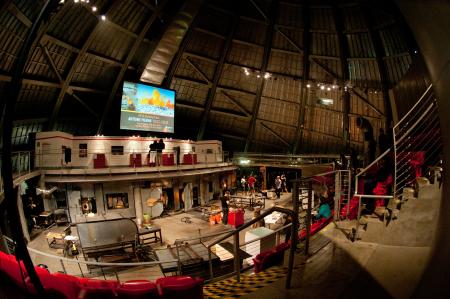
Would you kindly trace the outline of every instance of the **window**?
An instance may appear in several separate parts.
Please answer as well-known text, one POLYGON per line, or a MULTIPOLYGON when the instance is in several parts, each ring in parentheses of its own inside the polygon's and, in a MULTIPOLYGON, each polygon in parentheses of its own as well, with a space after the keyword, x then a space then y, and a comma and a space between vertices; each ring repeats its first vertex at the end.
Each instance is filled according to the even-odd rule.
POLYGON ((213 154, 213 149, 209 149, 209 147, 206 152, 208 154, 213 154))
POLYGON ((128 198, 128 193, 114 193, 110 194, 105 194, 107 207, 109 209, 126 209, 129 207, 128 198))
POLYGON ((87 144, 79 144, 79 157, 82 158, 87 157, 87 144))
POLYGON ((112 155, 123 155, 124 153, 124 147, 122 146, 111 146, 111 151, 112 155))

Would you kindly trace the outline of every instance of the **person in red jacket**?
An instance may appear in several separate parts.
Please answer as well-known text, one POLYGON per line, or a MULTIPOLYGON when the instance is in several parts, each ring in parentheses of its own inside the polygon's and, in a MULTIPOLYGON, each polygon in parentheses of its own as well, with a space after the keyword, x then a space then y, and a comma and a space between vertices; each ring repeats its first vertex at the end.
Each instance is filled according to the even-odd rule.
POLYGON ((255 186, 256 180, 252 173, 248 179, 248 181, 247 179, 249 189, 252 194, 255 192, 255 186))

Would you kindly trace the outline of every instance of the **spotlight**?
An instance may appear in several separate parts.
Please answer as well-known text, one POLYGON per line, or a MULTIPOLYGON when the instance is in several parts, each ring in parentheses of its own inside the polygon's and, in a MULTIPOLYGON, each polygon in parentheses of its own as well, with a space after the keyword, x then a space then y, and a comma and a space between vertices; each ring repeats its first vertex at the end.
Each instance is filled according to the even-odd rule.
POLYGON ((105 21, 106 20, 106 16, 104 15, 102 15, 101 18, 102 21, 105 21))
POLYGON ((97 11, 97 7, 95 6, 93 6, 92 9, 93 12, 96 12, 97 11))
POLYGON ((309 84, 307 84, 306 87, 309 88, 312 86, 309 84))
POLYGON ((323 90, 326 88, 324 86, 320 86, 320 89, 323 90))
POLYGON ((329 87, 328 86, 327 91, 330 91, 332 89, 329 87))
POLYGON ((258 74, 257 77, 258 78, 262 77, 258 74))
POLYGON ((264 78, 267 79, 271 76, 269 72, 268 74, 267 72, 264 74, 264 78))

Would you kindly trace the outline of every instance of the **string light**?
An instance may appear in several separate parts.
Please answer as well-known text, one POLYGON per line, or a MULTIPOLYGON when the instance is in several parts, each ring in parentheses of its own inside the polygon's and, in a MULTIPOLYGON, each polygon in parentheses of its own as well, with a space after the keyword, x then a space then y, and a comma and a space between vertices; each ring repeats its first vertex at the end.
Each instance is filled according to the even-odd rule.
MULTIPOLYGON (((90 11, 91 11, 95 14, 99 13, 98 12, 98 10, 97 6, 93 5, 91 7, 90 0, 73 0, 72 2, 75 4, 84 6, 90 11)), ((60 0, 59 3, 59 5, 63 5, 66 3, 67 3, 71 1, 60 0)), ((105 15, 101 15, 99 16, 102 21, 106 21, 106 17, 105 15)))

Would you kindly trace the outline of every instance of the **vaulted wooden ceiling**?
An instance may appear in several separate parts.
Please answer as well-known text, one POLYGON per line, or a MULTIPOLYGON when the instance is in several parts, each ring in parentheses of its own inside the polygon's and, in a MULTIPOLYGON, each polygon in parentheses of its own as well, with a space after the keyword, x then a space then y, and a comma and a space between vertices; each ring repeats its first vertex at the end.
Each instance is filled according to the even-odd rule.
MULTIPOLYGON (((218 139, 224 141, 224 147, 238 151, 279 152, 338 152, 342 149, 346 126, 349 133, 348 143, 361 150, 363 143, 362 131, 356 126, 356 118, 361 116, 369 120, 375 131, 386 126, 390 118, 389 91, 407 71, 415 54, 415 46, 405 25, 391 1, 339 1, 249 0, 237 1, 215 0, 196 1, 199 8, 165 74, 163 85, 177 91, 175 138, 218 139), (350 98, 347 108, 343 96, 347 91, 350 98), (332 99, 329 105, 318 99, 332 99)), ((60 130, 78 134, 126 135, 130 132, 119 131, 119 116, 122 80, 139 80, 159 42, 188 1, 174 0, 91 0, 89 5, 67 1, 41 26, 28 57, 21 90, 14 117, 13 142, 17 146, 27 143, 29 133, 44 130, 60 130)), ((44 1, 15 0, 3 2, 0 13, 0 93, 3 102, 8 100, 5 96, 20 49, 44 1)))

